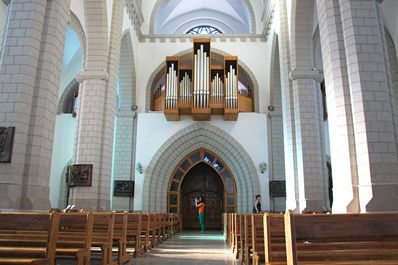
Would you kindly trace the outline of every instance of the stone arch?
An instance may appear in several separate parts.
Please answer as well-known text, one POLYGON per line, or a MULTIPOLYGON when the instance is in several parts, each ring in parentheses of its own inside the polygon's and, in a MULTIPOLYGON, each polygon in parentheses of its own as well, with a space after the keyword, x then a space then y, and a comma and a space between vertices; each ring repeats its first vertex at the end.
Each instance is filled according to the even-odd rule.
MULTIPOLYGON (((150 21, 149 30, 150 28, 150 34, 153 35, 154 35, 155 22, 156 16, 157 15, 159 10, 162 6, 162 5, 165 0, 157 0, 152 10, 150 21)), ((256 32, 256 19, 254 9, 252 5, 250 0, 244 0, 245 3, 248 9, 250 15, 251 25, 250 24, 252 34, 255 34, 256 32)))
POLYGON ((180 205, 182 184, 187 176, 193 168, 200 164, 205 164, 213 169, 221 180, 224 190, 223 212, 236 212, 236 186, 235 179, 226 163, 216 154, 204 148, 201 148, 192 152, 187 156, 182 159, 170 177, 168 187, 168 204, 167 208, 169 212, 177 213, 181 214, 180 210, 182 209, 180 205))
POLYGON ((75 80, 77 79, 73 79, 67 86, 64 90, 58 102, 57 113, 58 114, 66 113, 65 112, 65 110, 67 102, 68 102, 72 95, 73 95, 78 92, 79 87, 79 83, 75 80))
POLYGON ((252 201, 256 193, 260 193, 260 184, 254 163, 245 149, 241 146, 239 142, 232 137, 223 130, 204 122, 198 122, 180 131, 171 137, 163 144, 152 158, 148 166, 144 181, 143 189, 142 210, 147 211, 166 211, 168 186, 169 178, 181 160, 190 153, 197 149, 204 148, 216 153, 228 166, 235 179, 237 191, 237 206, 238 212, 251 212, 252 201))
POLYGON ((313 69, 313 60, 308 60, 308 58, 313 58, 313 18, 314 0, 292 0, 291 15, 291 61, 292 69, 306 67, 304 68, 313 69))
POLYGON ((131 110, 131 107, 135 104, 136 100, 136 78, 134 58, 133 47, 131 39, 131 33, 129 29, 126 29, 122 35, 121 41, 119 73, 118 72, 120 82, 119 93, 119 104, 120 109, 127 110, 131 110), (130 89, 123 89, 128 88, 130 89))
MULTIPOLYGON (((239 60, 239 64, 240 72, 244 74, 248 80, 250 80, 252 84, 252 89, 254 108, 254 112, 259 112, 259 85, 257 80, 255 76, 248 66, 241 60, 239 60)), ((165 66, 165 61, 163 61, 152 73, 147 83, 146 91, 145 112, 149 112, 151 108, 152 90, 154 85, 154 81, 158 78, 160 74, 163 74, 163 70, 165 66)), ((212 52, 214 52, 224 56, 229 56, 230 54, 215 48, 211 48, 212 52)), ((176 54, 173 56, 181 56, 185 54, 190 53, 193 49, 187 49, 176 54)))
POLYGON ((86 57, 86 36, 83 28, 78 17, 71 11, 70 10, 69 23, 68 21, 70 28, 71 26, 76 33, 79 39, 81 50, 82 48, 82 70, 83 68, 86 57))

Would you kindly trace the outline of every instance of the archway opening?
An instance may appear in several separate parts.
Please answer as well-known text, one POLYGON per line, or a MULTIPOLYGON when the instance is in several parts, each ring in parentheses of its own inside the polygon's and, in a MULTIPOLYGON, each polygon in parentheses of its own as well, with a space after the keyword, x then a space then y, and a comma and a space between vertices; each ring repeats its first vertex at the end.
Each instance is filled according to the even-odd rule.
POLYGON ((204 148, 201 148, 189 154, 181 161, 175 169, 169 181, 168 198, 168 211, 179 215, 182 225, 181 229, 190 230, 199 228, 198 218, 194 200, 196 196, 204 195, 206 202, 206 214, 205 221, 207 229, 221 229, 221 213, 226 212, 236 212, 236 205, 237 197, 235 180, 228 167, 221 158, 214 153, 204 148))
POLYGON ((188 171, 182 182, 180 191, 181 207, 180 211, 182 214, 182 226, 184 230, 197 230, 199 226, 198 212, 195 205, 195 198, 204 197, 206 206, 205 217, 206 229, 221 229, 222 223, 221 215, 224 211, 224 185, 218 173, 210 166, 204 162, 201 162, 188 171))

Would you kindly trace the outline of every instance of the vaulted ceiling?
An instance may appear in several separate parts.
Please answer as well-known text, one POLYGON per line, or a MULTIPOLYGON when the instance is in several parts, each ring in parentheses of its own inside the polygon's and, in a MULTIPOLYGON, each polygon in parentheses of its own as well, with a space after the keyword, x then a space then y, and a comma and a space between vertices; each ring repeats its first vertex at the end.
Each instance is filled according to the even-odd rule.
POLYGON ((250 13, 245 0, 164 0, 160 5, 155 18, 154 33, 159 34, 183 34, 190 30, 191 28, 202 25, 206 25, 214 27, 218 29, 223 33, 227 34, 240 33, 252 33, 250 13))

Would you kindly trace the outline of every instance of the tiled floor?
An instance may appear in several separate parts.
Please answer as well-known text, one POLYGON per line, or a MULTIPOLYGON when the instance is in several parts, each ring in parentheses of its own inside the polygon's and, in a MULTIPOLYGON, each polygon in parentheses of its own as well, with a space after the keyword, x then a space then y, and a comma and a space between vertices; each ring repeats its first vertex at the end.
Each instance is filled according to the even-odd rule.
POLYGON ((202 234, 198 232, 184 232, 176 235, 171 239, 164 242, 152 250, 144 256, 132 260, 128 265, 208 265, 234 265, 238 264, 234 257, 232 255, 221 233, 209 232, 202 234))

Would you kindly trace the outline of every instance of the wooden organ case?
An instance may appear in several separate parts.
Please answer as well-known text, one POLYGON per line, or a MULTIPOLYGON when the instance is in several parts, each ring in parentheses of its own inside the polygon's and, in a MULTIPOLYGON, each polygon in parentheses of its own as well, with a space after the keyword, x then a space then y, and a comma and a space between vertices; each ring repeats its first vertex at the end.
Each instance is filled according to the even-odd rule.
POLYGON ((224 120, 233 121, 237 120, 239 111, 238 76, 238 60, 237 56, 223 56, 211 53, 211 47, 210 38, 198 38, 193 40, 193 50, 192 54, 181 56, 166 56, 165 82, 164 113, 168 121, 176 121, 180 120, 180 115, 192 115, 194 121, 209 121, 212 115, 224 115, 224 120), (213 56, 219 58, 212 58, 213 56))

